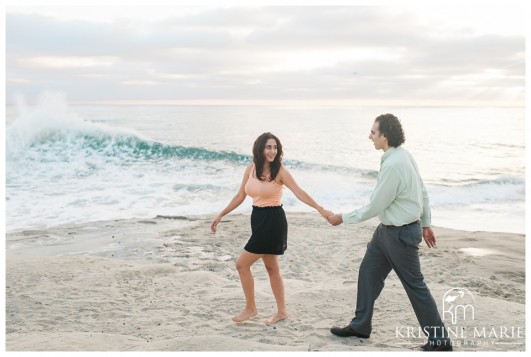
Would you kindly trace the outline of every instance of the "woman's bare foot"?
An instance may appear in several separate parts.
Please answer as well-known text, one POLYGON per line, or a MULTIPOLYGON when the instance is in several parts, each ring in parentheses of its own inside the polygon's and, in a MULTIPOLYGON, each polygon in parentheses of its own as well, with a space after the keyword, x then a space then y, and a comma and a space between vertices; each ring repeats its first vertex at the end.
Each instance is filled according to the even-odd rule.
POLYGON ((245 308, 239 315, 233 317, 232 320, 235 322, 242 322, 248 319, 257 315, 257 310, 255 309, 249 309, 245 308))
POLYGON ((265 324, 271 325, 288 318, 288 313, 286 312, 277 312, 271 319, 264 321, 267 323, 265 324))

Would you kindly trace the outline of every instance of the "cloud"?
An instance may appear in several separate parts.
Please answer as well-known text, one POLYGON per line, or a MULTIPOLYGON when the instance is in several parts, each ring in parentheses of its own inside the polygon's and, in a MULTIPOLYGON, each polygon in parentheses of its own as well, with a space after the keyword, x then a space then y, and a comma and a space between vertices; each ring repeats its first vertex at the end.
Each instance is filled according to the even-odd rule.
POLYGON ((112 21, 96 21, 88 19, 66 19, 36 14, 7 13, 6 24, 7 94, 8 100, 20 91, 33 93, 48 89, 64 91, 73 100, 291 100, 308 101, 325 100, 406 103, 437 103, 444 97, 444 103, 492 103, 524 105, 524 74, 525 34, 475 33, 471 25, 474 13, 460 26, 443 26, 405 8, 350 6, 315 7, 311 6, 253 7, 244 6, 228 8, 199 8, 181 13, 174 7, 167 16, 154 19, 117 18, 112 21))

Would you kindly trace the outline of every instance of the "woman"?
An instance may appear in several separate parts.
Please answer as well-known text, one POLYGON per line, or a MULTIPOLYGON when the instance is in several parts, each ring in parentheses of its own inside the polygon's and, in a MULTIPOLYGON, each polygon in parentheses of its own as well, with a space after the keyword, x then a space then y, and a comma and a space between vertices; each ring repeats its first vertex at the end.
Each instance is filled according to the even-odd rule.
POLYGON ((211 225, 211 231, 215 233, 218 225, 222 218, 240 205, 249 194, 253 199, 253 208, 251 219, 252 234, 236 264, 246 301, 245 309, 232 320, 236 322, 241 322, 257 315, 254 292, 254 281, 251 271, 251 267, 257 260, 262 259, 269 275, 271 286, 277 305, 278 312, 265 323, 273 324, 288 317, 285 300, 283 279, 280 272, 278 256, 283 254, 287 247, 287 221, 281 202, 282 193, 284 185, 290 189, 298 199, 314 208, 325 218, 333 213, 322 208, 303 190, 299 187, 290 173, 282 164, 282 146, 278 138, 270 133, 264 133, 257 138, 253 147, 253 164, 249 165, 245 171, 239 191, 224 210, 215 219, 211 225))

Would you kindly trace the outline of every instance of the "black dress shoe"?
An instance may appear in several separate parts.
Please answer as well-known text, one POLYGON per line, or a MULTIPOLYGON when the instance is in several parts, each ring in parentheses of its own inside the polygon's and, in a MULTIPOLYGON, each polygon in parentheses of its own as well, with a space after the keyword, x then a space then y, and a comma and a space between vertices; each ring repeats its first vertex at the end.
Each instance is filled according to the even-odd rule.
POLYGON ((424 345, 420 348, 424 351, 453 351, 453 348, 449 340, 445 340, 443 341, 429 341, 424 345))
POLYGON ((370 336, 359 333, 351 329, 350 326, 347 326, 343 328, 335 327, 331 328, 331 333, 337 336, 344 337, 349 337, 353 336, 363 338, 369 338, 370 336))

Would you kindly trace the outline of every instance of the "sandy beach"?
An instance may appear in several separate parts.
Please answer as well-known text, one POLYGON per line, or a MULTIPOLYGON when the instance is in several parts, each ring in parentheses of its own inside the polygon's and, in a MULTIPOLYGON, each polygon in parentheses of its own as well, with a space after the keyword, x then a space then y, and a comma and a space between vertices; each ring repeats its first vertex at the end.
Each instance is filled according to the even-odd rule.
MULTIPOLYGON (((214 236, 209 230, 212 216, 160 217, 144 220, 117 220, 11 232, 6 236, 6 351, 379 351, 417 351, 426 339, 419 334, 417 321, 401 283, 393 272, 388 277, 385 288, 376 303, 371 339, 339 338, 328 332, 333 325, 344 326, 354 316, 358 268, 377 221, 332 227, 315 213, 287 213, 289 227, 288 250, 280 259, 290 318, 271 326, 263 322, 275 312, 275 303, 264 266, 260 262, 253 267, 259 315, 239 325, 230 319, 243 308, 244 298, 234 264, 250 234, 249 216, 244 214, 227 215, 214 236)), ((421 262, 425 279, 443 316, 444 299, 448 292, 467 292, 469 310, 454 325, 448 316, 444 323, 457 335, 452 337, 455 351, 525 351, 525 237, 519 234, 460 231, 434 227, 438 242, 437 248, 430 249, 423 243, 420 249, 421 262)))

